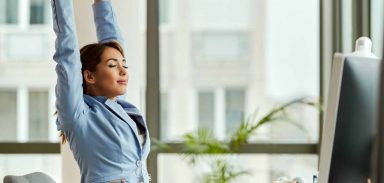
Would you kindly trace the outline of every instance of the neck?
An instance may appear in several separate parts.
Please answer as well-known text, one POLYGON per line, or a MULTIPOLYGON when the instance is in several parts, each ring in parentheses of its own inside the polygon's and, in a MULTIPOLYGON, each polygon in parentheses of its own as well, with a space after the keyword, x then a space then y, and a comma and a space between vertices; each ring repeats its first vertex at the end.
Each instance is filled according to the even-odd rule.
POLYGON ((115 101, 117 100, 117 96, 108 96, 96 91, 92 90, 86 90, 88 91, 84 94, 86 94, 90 96, 104 96, 106 97, 110 100, 115 101))

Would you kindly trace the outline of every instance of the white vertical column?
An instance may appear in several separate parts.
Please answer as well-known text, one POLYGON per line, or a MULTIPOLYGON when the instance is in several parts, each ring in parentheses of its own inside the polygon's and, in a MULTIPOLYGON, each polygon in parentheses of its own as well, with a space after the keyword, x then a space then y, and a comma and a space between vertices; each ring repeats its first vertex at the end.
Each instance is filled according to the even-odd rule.
POLYGON ((163 75, 171 75, 170 84, 170 89, 173 94, 169 96, 174 102, 171 103, 173 111, 172 110, 170 118, 173 123, 169 126, 177 125, 177 131, 172 132, 175 134, 181 135, 194 130, 195 124, 194 126, 192 114, 194 115, 193 109, 194 105, 192 101, 194 97, 194 87, 191 81, 192 79, 190 75, 191 71, 191 67, 190 38, 191 34, 190 27, 190 22, 188 18, 186 18, 190 16, 190 1, 174 1, 174 7, 176 7, 175 27, 174 31, 171 31, 174 36, 174 41, 172 41, 174 48, 173 54, 174 54, 172 61, 168 67, 171 68, 169 73, 163 75))
POLYGON ((19 25, 21 29, 27 29, 29 25, 30 15, 30 0, 19 0, 19 10, 18 15, 19 25))
POLYGON ((55 90, 56 89, 52 88, 48 91, 48 106, 49 104, 48 111, 48 140, 51 142, 57 142, 59 138, 58 137, 58 132, 57 132, 55 120, 56 120, 56 116, 54 116, 55 110, 56 112, 55 101, 55 90))
POLYGON ((226 104, 225 99, 225 89, 223 88, 217 88, 214 92, 215 102, 214 109, 215 109, 214 113, 215 113, 214 117, 215 119, 215 123, 214 127, 215 133, 218 138, 222 140, 224 139, 226 134, 225 131, 226 124, 225 123, 225 108, 226 104))
POLYGON ((28 141, 29 129, 28 131, 29 126, 28 121, 28 89, 25 87, 21 87, 17 89, 17 141, 20 142, 24 142, 28 141))

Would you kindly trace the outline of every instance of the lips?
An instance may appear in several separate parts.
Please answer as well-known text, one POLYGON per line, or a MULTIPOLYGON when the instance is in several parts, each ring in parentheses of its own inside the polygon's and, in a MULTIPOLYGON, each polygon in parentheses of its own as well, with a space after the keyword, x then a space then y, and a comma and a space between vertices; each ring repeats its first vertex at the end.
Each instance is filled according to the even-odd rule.
POLYGON ((125 85, 127 84, 127 80, 118 80, 117 83, 125 85))

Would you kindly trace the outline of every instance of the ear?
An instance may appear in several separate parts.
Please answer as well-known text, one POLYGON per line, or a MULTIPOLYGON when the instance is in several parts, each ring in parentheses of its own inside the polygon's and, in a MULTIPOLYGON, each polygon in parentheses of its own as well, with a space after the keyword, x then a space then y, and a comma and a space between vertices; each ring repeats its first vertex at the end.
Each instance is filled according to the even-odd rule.
POLYGON ((88 70, 84 70, 83 75, 84 78, 86 83, 93 84, 96 82, 96 78, 93 73, 94 72, 92 72, 88 70))

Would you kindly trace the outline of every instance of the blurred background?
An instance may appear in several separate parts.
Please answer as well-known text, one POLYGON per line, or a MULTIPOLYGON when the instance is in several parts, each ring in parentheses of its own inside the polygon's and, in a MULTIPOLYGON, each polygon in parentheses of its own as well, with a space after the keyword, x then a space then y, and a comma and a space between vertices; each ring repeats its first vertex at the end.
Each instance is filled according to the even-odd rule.
MULTIPOLYGON (((355 38, 366 35, 372 39, 374 53, 382 58, 384 10, 384 0, 240 0, 152 0, 125 0, 113 1, 126 46, 130 78, 126 99, 136 105, 150 119, 157 116, 157 120, 147 121, 152 137, 177 146, 184 134, 202 128, 208 128, 218 140, 229 140, 229 134, 239 126, 240 122, 257 110, 260 116, 268 112, 277 105, 302 97, 307 97, 317 100, 325 97, 333 52, 352 52, 355 38), (160 71, 156 81, 148 80, 148 73, 153 69, 160 71), (159 101, 158 105, 150 105, 153 98, 159 101), (157 11, 147 11, 147 7, 154 7, 157 11), (159 83, 158 87, 149 83, 159 83)), ((10 174, 19 175, 37 171, 45 172, 59 182, 71 182, 62 177, 66 166, 63 160, 55 123, 55 97, 54 90, 56 79, 53 60, 54 44, 50 4, 49 0, 0 0, 0 177, 10 174)), ((243 176, 235 182, 270 182, 280 176, 303 176, 309 181, 317 170, 322 121, 322 113, 313 108, 305 106, 295 106, 288 111, 294 120, 300 123, 307 131, 282 123, 276 123, 262 127, 252 136, 250 144, 238 155, 228 158, 251 172, 251 176, 243 176), (258 149, 257 144, 276 147, 277 151, 258 149), (285 145, 296 145, 297 151, 289 151, 285 145)), ((199 174, 210 168, 203 164, 191 166, 178 154, 154 152, 148 163, 154 182, 169 183, 183 182, 190 183, 198 182, 199 174)), ((76 2, 75 7, 80 46, 96 41, 92 20, 91 2, 76 2), (90 7, 85 11, 78 7, 90 7)))

